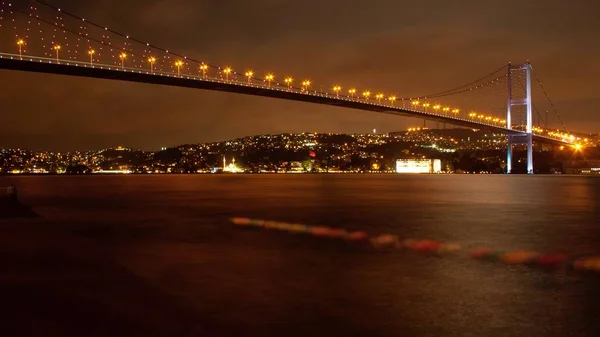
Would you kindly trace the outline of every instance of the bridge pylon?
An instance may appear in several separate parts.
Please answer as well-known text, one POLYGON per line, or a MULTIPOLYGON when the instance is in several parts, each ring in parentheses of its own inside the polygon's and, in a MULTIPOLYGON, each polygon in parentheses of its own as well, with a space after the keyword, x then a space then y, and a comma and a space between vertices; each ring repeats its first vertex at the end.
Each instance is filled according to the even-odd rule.
POLYGON ((513 152, 512 150, 513 144, 527 144, 527 174, 533 174, 533 129, 532 112, 531 77, 532 68, 530 63, 528 62, 521 65, 513 65, 509 63, 507 73, 508 92, 507 115, 506 119, 507 123, 507 129, 512 129, 512 123, 511 119, 512 115, 512 106, 526 105, 526 130, 524 134, 518 135, 508 135, 507 159, 506 164, 507 172, 509 175, 512 171, 512 160, 513 152), (526 75, 526 91, 525 98, 514 98, 513 94, 512 71, 525 71, 526 75))

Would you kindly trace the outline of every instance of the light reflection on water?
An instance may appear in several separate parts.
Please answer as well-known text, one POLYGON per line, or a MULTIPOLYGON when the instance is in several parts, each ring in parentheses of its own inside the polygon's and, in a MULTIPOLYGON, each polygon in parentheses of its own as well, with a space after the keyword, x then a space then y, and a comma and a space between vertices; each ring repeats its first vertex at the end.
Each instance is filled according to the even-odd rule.
POLYGON ((393 233, 405 238, 413 237, 452 240, 470 247, 484 245, 500 249, 531 249, 544 252, 600 254, 599 214, 600 179, 561 176, 385 175, 216 175, 204 176, 4 177, 0 178, 0 186, 9 179, 20 189, 20 197, 55 226, 104 247, 119 266, 151 286, 152 291, 166 294, 203 322, 187 322, 188 326, 208 321, 228 332, 249 336, 360 335, 383 336, 495 335, 510 336, 596 336, 600 330, 600 289, 597 277, 550 274, 524 267, 511 267, 450 257, 436 258, 408 252, 383 253, 348 247, 344 244, 289 235, 234 229, 226 220, 233 215, 367 230, 371 233, 393 233))

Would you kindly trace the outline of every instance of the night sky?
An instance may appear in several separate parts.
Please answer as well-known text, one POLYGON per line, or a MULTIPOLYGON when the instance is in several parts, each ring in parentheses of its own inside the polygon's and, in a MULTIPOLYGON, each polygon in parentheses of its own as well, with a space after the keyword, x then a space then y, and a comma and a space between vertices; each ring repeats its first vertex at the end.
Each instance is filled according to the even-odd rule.
MULTIPOLYGON (((377 0, 373 1, 311 0, 298 1, 278 0, 105 0, 101 1, 51 0, 52 4, 122 32, 214 64, 231 66, 238 70, 251 68, 260 73, 272 72, 280 77, 289 74, 297 78, 311 78, 317 86, 337 84, 390 92, 406 97, 436 92, 464 84, 490 72, 509 62, 518 63, 530 59, 569 129, 593 133, 600 132, 600 20, 600 2, 579 0, 470 0, 450 1, 428 0, 377 0)), ((144 149, 155 149, 165 146, 223 140, 255 134, 310 131, 322 132, 387 132, 422 124, 418 120, 339 108, 216 92, 123 82, 4 71, 0 71, 0 147, 58 150, 98 149, 120 145, 144 149)), ((534 90, 535 101, 544 104, 542 93, 534 90)), ((559 126, 554 118, 550 125, 559 126)))

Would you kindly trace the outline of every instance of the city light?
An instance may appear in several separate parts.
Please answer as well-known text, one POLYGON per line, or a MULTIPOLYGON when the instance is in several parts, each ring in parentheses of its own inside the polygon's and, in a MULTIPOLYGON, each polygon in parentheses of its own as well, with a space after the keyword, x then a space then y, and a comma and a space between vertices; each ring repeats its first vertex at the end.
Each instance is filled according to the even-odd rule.
POLYGON ((379 104, 384 97, 384 94, 383 93, 379 93, 374 96, 379 104))
POLYGON ((389 97, 388 98, 389 102, 390 100, 391 105, 395 105, 394 104, 397 98, 396 96, 391 96, 389 97))
POLYGON ((355 95, 357 90, 354 88, 352 88, 348 90, 349 95, 350 93, 351 98, 354 98, 354 94, 355 95))
POLYGON ((371 92, 369 91, 364 91, 362 95, 365 99, 366 100, 368 100, 371 94, 371 92))

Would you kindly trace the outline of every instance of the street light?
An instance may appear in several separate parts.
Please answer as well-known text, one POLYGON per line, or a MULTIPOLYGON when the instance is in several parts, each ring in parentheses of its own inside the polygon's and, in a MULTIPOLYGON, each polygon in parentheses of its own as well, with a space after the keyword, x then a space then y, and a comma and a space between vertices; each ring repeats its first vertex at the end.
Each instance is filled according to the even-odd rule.
POLYGON ((433 106, 434 112, 435 113, 437 114, 437 111, 442 107, 438 104, 433 106))
POLYGON ((58 63, 59 60, 59 51, 61 48, 61 46, 59 45, 54 45, 53 49, 56 51, 56 59, 58 63))
POLYGON ((425 111, 426 113, 430 105, 430 103, 424 103, 423 106, 425 109, 425 111))
POLYGON ((180 70, 183 65, 183 61, 179 60, 175 62, 175 66, 177 67, 177 75, 180 76, 180 70))
POLYGON ((333 91, 337 94, 335 95, 339 97, 339 93, 341 89, 341 86, 337 85, 336 84, 333 88, 333 91))
POLYGON ((412 106, 416 108, 420 103, 417 99, 416 101, 412 101, 411 104, 412 106))
POLYGON ((302 82, 302 90, 306 90, 308 93, 308 89, 311 83, 310 80, 306 80, 302 82))
POLYGON ((273 79, 274 79, 274 75, 272 74, 267 74, 265 77, 265 79, 268 83, 268 87, 270 87, 270 84, 273 79))
POLYGON ((453 112, 455 119, 460 111, 459 109, 453 109, 452 112, 452 114, 453 112))
POLYGON ((293 78, 292 77, 288 77, 284 79, 284 81, 289 88, 291 88, 291 85, 293 81, 293 78))
POLYGON ((253 75, 254 74, 252 70, 247 70, 245 73, 245 75, 248 79, 248 83, 252 82, 251 81, 251 79, 253 75))
POLYGON ((21 58, 22 55, 22 47, 25 43, 26 42, 22 39, 19 39, 17 42, 17 44, 19 48, 19 54, 21 58))
POLYGON ((127 56, 128 55, 124 52, 120 54, 119 57, 121 60, 121 64, 123 70, 124 68, 124 62, 127 56))
POLYGON ((348 90, 349 94, 350 94, 351 98, 354 98, 355 92, 356 94, 356 89, 354 88, 352 88, 348 90))
POLYGON ((200 71, 202 72, 202 76, 205 77, 206 77, 206 72, 208 68, 209 67, 205 64, 203 62, 200 66, 200 71))
POLYGON ((151 73, 155 72, 154 71, 153 68, 155 61, 156 63, 156 58, 154 57, 149 57, 148 60, 149 64, 150 62, 151 68, 151 73))
POLYGON ((397 98, 396 96, 391 96, 389 98, 388 96, 388 100, 391 102, 391 105, 395 105, 394 104, 397 98))
POLYGON ((364 91, 363 94, 362 94, 366 101, 367 100, 368 100, 371 94, 371 92, 369 91, 364 91))
POLYGON ((90 56, 90 65, 93 65, 93 55, 95 54, 95 50, 94 49, 90 49, 88 52, 88 53, 90 56))
POLYGON ((380 93, 375 96, 377 100, 378 103, 380 103, 382 98, 385 96, 381 93, 380 93))
POLYGON ((224 73, 226 77, 226 81, 228 81, 229 74, 233 73, 232 72, 232 69, 230 67, 226 67, 223 71, 223 73, 224 73))
POLYGON ((444 115, 447 115, 447 112, 451 109, 449 107, 445 107, 441 110, 444 112, 444 115))

